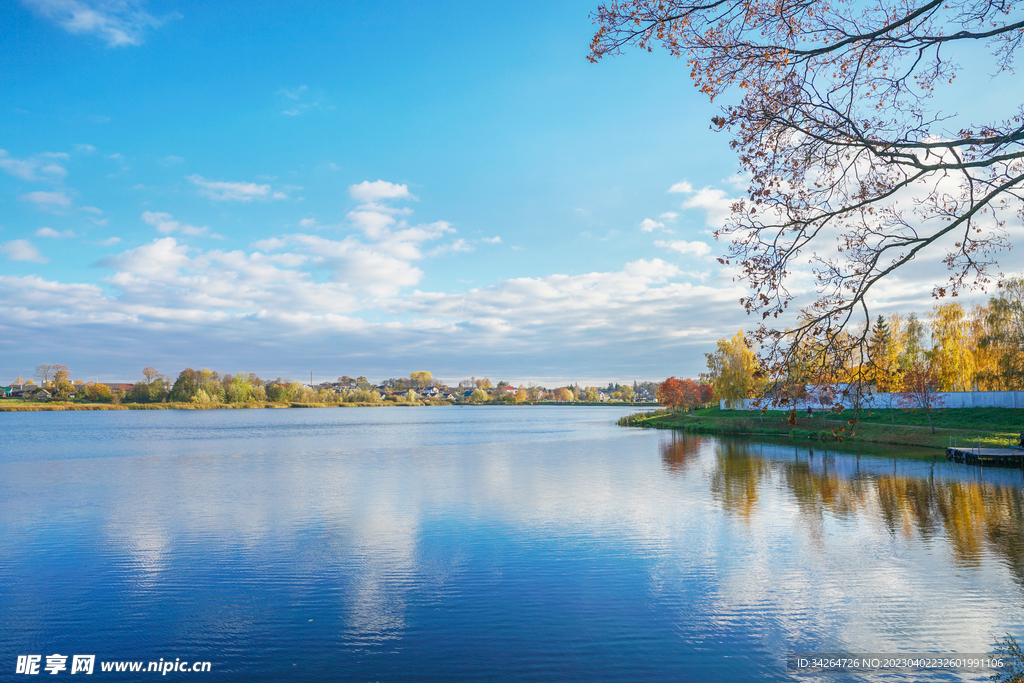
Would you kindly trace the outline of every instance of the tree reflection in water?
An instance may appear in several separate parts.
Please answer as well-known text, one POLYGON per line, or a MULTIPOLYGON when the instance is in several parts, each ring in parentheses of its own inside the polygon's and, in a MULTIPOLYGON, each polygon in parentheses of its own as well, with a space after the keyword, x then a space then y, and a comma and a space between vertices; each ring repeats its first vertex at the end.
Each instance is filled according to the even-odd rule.
POLYGON ((748 521, 756 510, 759 497, 759 486, 770 485, 771 471, 771 461, 765 459, 758 454, 750 452, 751 444, 735 441, 723 441, 717 451, 716 458, 716 467, 711 477, 710 487, 713 498, 722 504, 724 509, 738 515, 748 521))
POLYGON ((701 448, 708 440, 696 435, 672 431, 670 439, 661 441, 660 448, 662 463, 669 473, 676 475, 682 475, 690 465, 697 461, 701 448))
MULTIPOLYGON (((927 475, 899 473, 894 463, 892 472, 876 458, 869 469, 853 456, 824 453, 803 447, 795 449, 793 459, 779 459, 780 447, 740 441, 708 439, 704 446, 716 446, 709 478, 711 494, 726 512, 748 520, 758 511, 759 492, 766 487, 778 487, 793 496, 813 543, 822 549, 825 517, 853 520, 863 516, 879 521, 890 533, 925 540, 947 537, 957 567, 978 567, 987 551, 1003 557, 1018 584, 1024 586, 1024 490, 1012 481, 985 481, 974 469, 959 474, 979 478, 971 480, 956 479, 956 472, 941 462, 942 474, 937 476, 935 464, 927 475)), ((662 443, 662 461, 668 470, 679 474, 696 460, 701 441, 692 437, 662 443)))

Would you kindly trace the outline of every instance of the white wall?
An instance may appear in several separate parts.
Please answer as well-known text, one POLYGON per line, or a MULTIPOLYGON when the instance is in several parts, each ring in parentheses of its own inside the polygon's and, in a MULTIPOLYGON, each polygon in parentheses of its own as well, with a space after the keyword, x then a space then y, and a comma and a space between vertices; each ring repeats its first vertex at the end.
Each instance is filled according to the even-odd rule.
MULTIPOLYGON (((980 391, 976 392, 933 392, 932 408, 992 407, 1017 408, 1024 409, 1024 391, 980 391)), ((876 393, 862 397, 861 408, 879 409, 892 407, 918 407, 915 405, 900 405, 899 395, 884 393, 876 393)), ((755 399, 732 400, 721 399, 720 406, 722 410, 759 410, 755 399)), ((822 405, 813 399, 797 399, 795 406, 799 411, 805 411, 808 405, 817 411, 822 409, 822 405)), ((846 407, 853 407, 852 398, 838 397, 826 403, 826 407, 839 403, 846 407)), ((793 407, 792 403, 782 406, 772 406, 765 402, 769 409, 777 409, 793 407)))

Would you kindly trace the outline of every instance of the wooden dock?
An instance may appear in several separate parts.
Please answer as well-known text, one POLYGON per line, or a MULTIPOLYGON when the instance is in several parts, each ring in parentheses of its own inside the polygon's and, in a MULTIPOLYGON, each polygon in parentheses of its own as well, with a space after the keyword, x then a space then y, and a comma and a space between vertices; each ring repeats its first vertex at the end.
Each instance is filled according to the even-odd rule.
POLYGON ((1016 447, 992 448, 966 447, 957 447, 951 446, 946 449, 946 456, 948 460, 958 463, 974 465, 985 467, 1012 467, 1019 468, 1024 467, 1024 448, 1016 447))

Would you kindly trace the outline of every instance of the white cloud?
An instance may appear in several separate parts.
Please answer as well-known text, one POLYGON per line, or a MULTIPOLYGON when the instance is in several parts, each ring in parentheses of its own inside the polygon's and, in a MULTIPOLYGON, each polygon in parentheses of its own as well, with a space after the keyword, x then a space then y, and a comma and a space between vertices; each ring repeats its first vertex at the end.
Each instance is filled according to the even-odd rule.
POLYGON ((174 220, 172 215, 164 212, 155 212, 145 211, 141 217, 145 222, 155 227, 159 233, 167 235, 179 232, 186 235, 197 236, 208 236, 216 238, 223 239, 220 235, 210 233, 210 228, 206 226, 199 227, 179 222, 174 220))
POLYGON ((284 193, 277 191, 273 191, 269 184, 261 184, 250 182, 216 181, 208 180, 195 173, 187 178, 199 188, 200 194, 218 201, 237 201, 248 202, 254 200, 270 200, 288 199, 284 193))
MULTIPOLYGON (((336 317, 371 306, 398 317, 374 325, 379 344, 407 343, 429 329, 431 342, 447 349, 456 338, 462 343, 495 344, 505 352, 537 346, 540 352, 625 339, 672 340, 694 335, 713 338, 714 330, 696 325, 681 330, 677 321, 685 311, 704 310, 736 297, 730 286, 679 283, 681 268, 660 259, 627 262, 621 270, 572 276, 557 274, 540 278, 518 278, 457 294, 417 291, 400 295, 400 289, 417 284, 423 273, 411 264, 354 239, 330 240, 314 235, 290 235, 255 247, 294 250, 276 254, 192 250, 169 236, 103 259, 96 265, 116 271, 106 280, 120 295, 94 294, 95 299, 75 314, 85 319, 101 310, 115 319, 131 318, 132 324, 164 330, 166 325, 201 327, 213 321, 260 324, 272 339, 275 320, 302 320, 302 330, 337 330, 368 326, 351 317, 336 317), (326 267, 337 276, 327 283, 316 282, 308 271, 326 267)), ((40 281, 32 285, 41 298, 49 286, 40 281)))
MULTIPOLYGON (((406 186, 378 181, 353 185, 350 189, 353 195, 367 202, 347 214, 348 223, 360 231, 362 235, 351 235, 339 240, 308 234, 296 234, 261 240, 253 244, 254 248, 268 252, 291 248, 308 256, 310 265, 328 270, 334 282, 343 283, 353 291, 366 293, 375 297, 395 296, 402 288, 419 284, 424 273, 412 263, 428 256, 437 256, 444 253, 472 251, 473 247, 467 240, 459 239, 435 247, 424 253, 424 244, 436 241, 455 231, 448 222, 440 221, 427 224, 411 225, 402 216, 410 215, 411 209, 396 209, 381 202, 390 198, 411 198, 406 186)), ((320 229, 326 227, 313 218, 306 218, 299 221, 299 227, 306 229, 320 229)))
MULTIPOLYGON (((252 246, 263 251, 274 251, 293 246, 308 256, 311 264, 329 271, 334 282, 343 283, 353 291, 365 292, 374 297, 395 296, 403 288, 419 284, 424 272, 412 264, 425 256, 422 250, 422 243, 436 240, 455 230, 443 221, 417 226, 408 226, 403 222, 393 224, 396 229, 369 230, 365 235, 370 241, 365 243, 354 235, 335 241, 318 235, 298 234, 258 241, 252 246)), ((441 246, 441 251, 433 250, 428 254, 432 256, 447 251, 464 251, 471 248, 465 241, 457 240, 451 244, 441 246)))
POLYGON ((55 191, 51 192, 43 191, 34 191, 21 196, 21 199, 31 202, 42 208, 47 208, 51 209, 56 207, 63 208, 71 207, 72 201, 63 191, 55 191))
POLYGON ((312 255, 311 263, 329 269, 333 281, 343 283, 354 290, 365 292, 374 297, 396 296, 401 289, 419 284, 424 272, 410 262, 422 258, 417 245, 408 242, 401 246, 409 247, 406 251, 391 249, 374 244, 365 244, 351 237, 339 242, 311 235, 293 235, 289 240, 312 255))
POLYGON ((98 262, 98 266, 111 268, 137 275, 144 275, 156 279, 166 279, 169 274, 186 265, 189 260, 187 255, 188 247, 184 245, 179 245, 173 237, 158 238, 152 242, 116 255, 105 257, 98 262))
POLYGON ((94 146, 89 144, 75 144, 73 148, 76 152, 86 153, 86 154, 94 152, 98 149, 94 146))
POLYGON ((77 236, 71 229, 59 232, 49 227, 42 227, 36 230, 34 234, 39 237, 56 238, 73 238, 77 236))
POLYGON ((50 160, 54 159, 67 159, 68 155, 63 153, 43 153, 24 159, 13 157, 4 149, 0 149, 0 169, 9 174, 29 181, 50 180, 56 180, 65 176, 67 172, 64 167, 50 160))
POLYGON ((310 260, 307 255, 293 253, 269 255, 258 252, 247 254, 241 251, 198 251, 178 243, 174 237, 164 237, 147 244, 100 260, 96 265, 116 271, 106 280, 122 294, 116 298, 117 310, 134 312, 144 318, 162 323, 191 324, 234 319, 317 315, 331 317, 352 309, 356 300, 346 283, 315 283, 310 273, 295 269, 310 260))
MULTIPOLYGON (((660 259, 631 261, 615 271, 513 279, 459 293, 412 290, 424 278, 416 260, 425 243, 449 235, 450 227, 440 222, 415 226, 398 225, 381 242, 365 242, 360 234, 333 241, 318 235, 288 235, 255 242, 250 252, 193 249, 168 236, 102 259, 96 265, 113 270, 102 287, 0 275, 0 313, 14 330, 93 329, 97 339, 123 333, 151 340, 156 345, 170 333, 195 339, 196 348, 221 349, 226 338, 259 338, 261 343, 227 359, 258 369, 277 362, 274 349, 289 349, 285 356, 309 352, 314 338, 342 356, 384 358, 412 357, 452 361, 451 348, 457 344, 475 358, 520 358, 537 373, 575 371, 584 365, 613 371, 622 360, 621 345, 640 342, 658 351, 708 344, 736 326, 739 314, 730 316, 724 303, 737 299, 736 285, 713 275, 708 282, 696 282, 678 266, 660 259), (355 316, 367 310, 369 322, 355 316), (330 274, 326 282, 316 271, 330 274)), ((455 240, 449 251, 464 248, 466 243, 455 240)))
POLYGON ((725 316, 713 317, 710 312, 736 296, 735 286, 716 282, 704 285, 676 281, 683 275, 676 265, 657 259, 628 262, 620 271, 598 272, 572 276, 559 274, 538 278, 518 278, 457 294, 418 292, 392 301, 394 312, 413 312, 434 323, 444 333, 436 332, 439 346, 457 338, 471 345, 505 353, 523 353, 537 360, 553 353, 574 355, 601 354, 604 347, 611 349, 628 340, 661 346, 687 338, 712 341, 718 324, 733 325, 725 316), (678 325, 678 319, 703 320, 716 319, 716 325, 678 325))
POLYGON ((670 278, 678 277, 681 273, 680 269, 673 264, 664 261, 656 258, 649 261, 642 259, 625 264, 624 268, 624 272, 630 275, 643 277, 656 281, 662 282, 670 278))
POLYGON ((660 219, 670 222, 674 221, 678 218, 679 214, 675 212, 669 211, 670 212, 665 212, 659 215, 660 219))
POLYGON ((0 244, 0 254, 4 255, 6 260, 13 261, 22 261, 40 263, 47 263, 49 260, 42 256, 36 247, 27 240, 19 239, 0 244))
POLYGON ((315 218, 303 218, 298 223, 298 228, 305 230, 319 230, 332 229, 341 227, 341 224, 322 224, 315 218))
POLYGON ((417 199, 408 190, 408 186, 404 184, 396 184, 381 180, 371 182, 367 181, 349 186, 350 196, 358 201, 370 203, 388 199, 417 199))
POLYGON ((283 89, 277 92, 289 99, 298 100, 303 93, 308 89, 306 85, 302 85, 294 90, 290 91, 286 89, 283 89))
POLYGON ((35 173, 37 165, 25 160, 10 157, 7 151, 0 149, 0 168, 10 174, 26 180, 37 180, 35 173))
POLYGON ((173 155, 168 155, 163 158, 164 163, 169 165, 173 164, 184 163, 184 158, 179 156, 173 155))
POLYGON ((172 17, 157 18, 145 11, 143 3, 136 0, 21 0, 24 4, 70 33, 95 35, 112 47, 141 44, 145 29, 159 27, 172 17))
POLYGON ((64 177, 67 173, 66 169, 58 164, 47 164, 39 169, 42 173, 52 177, 64 177))
POLYGON ((103 239, 96 241, 95 244, 103 246, 112 246, 121 242, 121 238, 114 236, 103 239))
POLYGON ((376 210, 355 210, 346 215, 349 221, 365 233, 368 238, 373 239, 379 239, 386 235, 390 227, 396 223, 396 219, 391 214, 376 210))
POLYGON ((723 227, 732 213, 732 206, 737 200, 729 197, 724 190, 711 187, 705 187, 684 201, 681 206, 685 209, 700 209, 706 212, 706 223, 708 227, 716 229, 723 227))
POLYGON ((471 253, 476 249, 464 239, 459 238, 448 244, 438 246, 430 250, 427 255, 432 257, 454 252, 471 253))
POLYGON ((741 174, 733 174, 728 177, 727 182, 733 186, 736 190, 743 191, 749 187, 752 176, 748 171, 741 174))
POLYGON ((655 242, 655 246, 661 248, 678 252, 682 254, 691 254, 697 256, 704 256, 710 254, 711 250, 711 246, 706 243, 699 241, 688 242, 683 240, 678 240, 664 241, 660 240, 655 242))
POLYGON ((274 237, 257 241, 252 244, 252 247, 261 252, 275 251, 283 248, 287 245, 287 241, 283 239, 274 237))
POLYGON ((284 110, 280 113, 290 116, 297 116, 301 113, 300 112, 297 108, 292 110, 284 110))
POLYGON ((693 192, 693 188, 690 182, 683 180, 672 185, 668 191, 670 193, 679 193, 688 194, 693 192))
MULTIPOLYGON (((457 344, 475 358, 521 358, 539 374, 582 366, 621 367, 623 344, 641 343, 658 352, 680 351, 713 341, 738 325, 737 287, 713 265, 705 275, 658 258, 632 261, 610 271, 513 279, 462 292, 420 291, 430 257, 465 252, 482 243, 501 244, 497 237, 462 239, 448 222, 412 223, 409 210, 387 206, 387 199, 408 199, 408 188, 381 181, 363 185, 362 203, 341 226, 348 234, 314 233, 322 225, 313 218, 302 219, 303 232, 260 239, 244 250, 200 249, 181 243, 182 237, 208 228, 187 225, 168 213, 147 211, 141 219, 161 233, 151 242, 105 256, 95 265, 107 269, 101 287, 60 283, 0 275, 0 315, 12 330, 77 329, 98 339, 131 336, 158 345, 170 335, 195 340, 194 348, 220 353, 227 339, 253 338, 261 341, 228 360, 259 370, 279 358, 310 352, 314 340, 326 353, 369 358, 442 358, 451 363, 468 363, 462 356, 452 361, 451 350, 457 344)), ((37 250, 25 241, 4 246, 7 257, 42 259, 37 250)), ((113 247, 116 237, 98 243, 113 247)))
POLYGON ((647 233, 654 231, 656 229, 665 229, 665 224, 661 222, 655 221, 649 218, 646 218, 641 222, 640 227, 641 231, 647 233))

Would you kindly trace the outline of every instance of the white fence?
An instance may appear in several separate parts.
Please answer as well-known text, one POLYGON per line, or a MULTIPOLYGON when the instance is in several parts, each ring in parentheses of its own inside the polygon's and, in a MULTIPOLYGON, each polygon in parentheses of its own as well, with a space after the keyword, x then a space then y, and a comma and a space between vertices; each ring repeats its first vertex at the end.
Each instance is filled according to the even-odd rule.
MULTIPOLYGON (((1024 391, 978 391, 974 392, 933 392, 931 406, 937 408, 959 408, 982 407, 1024 408, 1024 391)), ((906 407, 918 407, 897 394, 883 393, 875 393, 861 396, 860 407, 867 409, 884 409, 906 407)), ((769 409, 789 408, 795 407, 800 411, 806 411, 808 406, 815 410, 822 410, 838 403, 848 408, 854 407, 853 397, 844 398, 840 396, 825 401, 824 405, 813 396, 809 398, 802 398, 779 407, 771 406, 769 401, 762 401, 769 409)), ((759 410, 755 399, 721 399, 720 406, 722 410, 759 410)))

